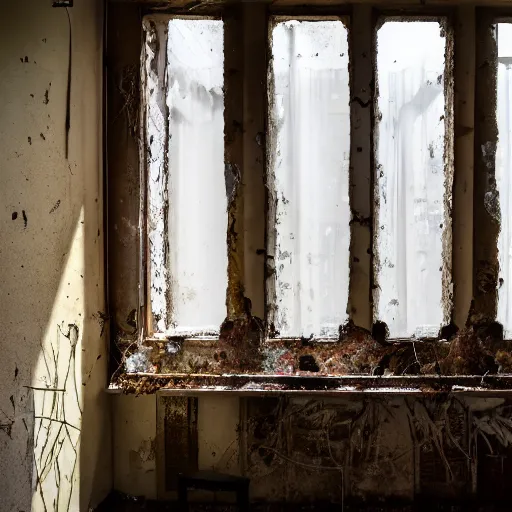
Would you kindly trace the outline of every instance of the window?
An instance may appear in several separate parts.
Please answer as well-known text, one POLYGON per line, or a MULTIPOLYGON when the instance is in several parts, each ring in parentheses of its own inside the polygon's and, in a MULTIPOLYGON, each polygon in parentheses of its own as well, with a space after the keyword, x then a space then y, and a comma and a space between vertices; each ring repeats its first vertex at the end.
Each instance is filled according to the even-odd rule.
POLYGON ((225 298, 227 285, 227 250, 225 244, 227 220, 227 204, 224 181, 224 86, 223 21, 212 19, 157 18, 145 21, 146 45, 146 91, 147 97, 146 130, 148 141, 148 201, 149 215, 148 236, 149 240, 152 314, 154 331, 163 335, 214 336, 219 334, 219 327, 226 316, 225 298), (156 56, 153 49, 156 45, 167 49, 156 56))
POLYGON ((444 298, 451 295, 450 261, 451 257, 451 205, 453 160, 450 130, 452 126, 451 105, 446 93, 450 86, 449 75, 452 63, 444 61, 447 53, 445 31, 439 21, 386 21, 377 33, 378 120, 376 193, 378 197, 375 230, 378 265, 377 272, 378 286, 375 297, 377 319, 387 324, 391 338, 436 338, 442 325, 449 323, 451 301, 444 298))
POLYGON ((271 247, 266 248, 275 258, 275 273, 269 278, 269 301, 275 299, 274 326, 277 335, 283 337, 297 337, 338 338, 340 325, 346 323, 349 280, 350 215, 348 181, 350 146, 350 135, 348 30, 341 20, 316 21, 275 19, 271 33, 272 56, 269 82, 269 126, 268 167, 270 192, 275 202, 275 209, 268 218, 271 247))
MULTIPOLYGON (((285 338, 338 339, 340 327, 347 323, 350 270, 350 225, 349 176, 351 141, 348 26, 343 19, 291 18, 273 17, 270 22, 270 60, 268 82, 267 186, 269 191, 267 255, 274 259, 274 268, 267 281, 267 302, 271 307, 268 322, 273 336, 285 338)), ((228 207, 224 188, 223 21, 193 18, 152 19, 146 23, 149 160, 149 222, 151 297, 155 332, 165 335, 216 336, 226 315, 227 264, 226 233, 228 207), (152 39, 168 49, 162 70, 153 71, 152 39)), ((375 318, 387 324, 391 338, 436 338, 442 325, 449 323, 451 286, 450 266, 452 161, 451 125, 450 58, 447 63, 446 19, 398 21, 385 19, 377 34, 377 76, 379 85, 377 139, 376 220, 377 287, 375 294, 375 318)))
MULTIPOLYGON (((505 340, 512 339, 510 180, 509 74, 512 61, 512 23, 491 10, 436 5, 394 11, 366 3, 315 8, 246 2, 234 5, 218 4, 165 13, 146 7, 142 24, 142 104, 140 153, 135 160, 133 144, 126 165, 121 141, 109 153, 110 166, 120 169, 108 192, 118 199, 113 205, 110 254, 124 254, 112 265, 117 344, 124 350, 151 353, 137 371, 169 373, 275 373, 317 372, 321 374, 425 374, 496 373, 503 363, 486 359, 477 369, 449 363, 454 345, 439 342, 466 336, 503 341, 495 322, 501 323, 505 340), (136 265, 128 242, 138 221, 141 251, 136 265), (141 162, 140 175, 127 186, 121 175, 141 162), (407 359, 395 365, 394 356, 407 359)), ((140 63, 140 52, 131 51, 129 64, 140 63)), ((129 90, 123 82, 118 96, 129 90)))

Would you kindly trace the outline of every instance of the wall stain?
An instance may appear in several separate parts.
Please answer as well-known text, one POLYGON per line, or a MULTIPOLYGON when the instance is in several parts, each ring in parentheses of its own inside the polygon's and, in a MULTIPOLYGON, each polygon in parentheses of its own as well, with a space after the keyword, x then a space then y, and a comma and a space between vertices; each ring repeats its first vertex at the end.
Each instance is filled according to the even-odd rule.
POLYGON ((52 85, 50 81, 48 88, 45 90, 43 102, 46 105, 48 105, 49 101, 49 92, 52 85))
POLYGON ((51 214, 55 212, 59 207, 61 203, 61 202, 60 198, 51 209, 49 212, 49 214, 51 214))

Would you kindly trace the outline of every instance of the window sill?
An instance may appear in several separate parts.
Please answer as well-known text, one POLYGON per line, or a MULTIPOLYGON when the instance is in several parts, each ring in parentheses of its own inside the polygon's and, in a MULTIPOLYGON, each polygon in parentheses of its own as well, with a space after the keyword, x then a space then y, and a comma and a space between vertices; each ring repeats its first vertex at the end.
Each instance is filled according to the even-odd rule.
POLYGON ((403 376, 326 376, 296 375, 227 374, 217 375, 191 374, 173 374, 129 373, 122 375, 118 384, 111 384, 107 391, 110 394, 151 394, 157 392, 168 395, 226 394, 243 396, 286 395, 336 396, 343 395, 382 395, 382 394, 427 396, 441 394, 460 394, 476 396, 512 396, 512 375, 456 376, 423 375, 403 376))

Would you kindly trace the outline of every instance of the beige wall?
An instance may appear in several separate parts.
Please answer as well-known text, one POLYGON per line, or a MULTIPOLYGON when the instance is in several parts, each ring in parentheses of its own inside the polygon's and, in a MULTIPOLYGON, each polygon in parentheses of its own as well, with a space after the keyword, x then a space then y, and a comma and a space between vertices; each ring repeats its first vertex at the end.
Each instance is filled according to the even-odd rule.
POLYGON ((105 311, 104 296, 102 199, 102 29, 103 9, 101 0, 75 0, 75 6, 69 10, 72 28, 71 109, 68 159, 65 154, 66 99, 68 67, 69 26, 65 9, 53 9, 51 0, 21 0, 1 3, 0 10, 0 280, 1 284, 0 303, 2 334, 0 341, 0 511, 39 510, 87 510, 103 497, 110 488, 110 432, 107 402, 102 391, 106 383, 106 354, 99 313, 105 311), (34 388, 55 388, 64 391, 46 391, 34 388))
POLYGON ((113 427, 114 469, 114 488, 124 493, 136 496, 144 496, 150 499, 157 499, 156 454, 156 440, 157 422, 156 399, 155 395, 114 395, 112 399, 113 427))
MULTIPOLYGON (((123 493, 138 496, 144 496, 149 499, 176 497, 171 493, 161 492, 160 497, 157 490, 158 484, 163 482, 164 474, 158 474, 158 458, 171 462, 173 458, 172 450, 167 454, 157 452, 164 447, 165 441, 157 442, 157 433, 163 426, 159 421, 163 422, 163 416, 159 418, 157 410, 157 400, 162 399, 156 394, 140 396, 117 394, 111 396, 112 403, 113 425, 114 489, 123 493)), ((199 397, 198 402, 197 433, 198 439, 198 467, 202 470, 212 470, 236 475, 240 473, 239 445, 240 400, 238 396, 221 396, 213 394, 199 397)), ((213 500, 213 493, 195 492, 193 498, 201 500, 213 500)), ((186 467, 186 461, 176 459, 176 465, 186 467)), ((220 494, 216 498, 229 499, 229 495, 225 496, 220 494)))

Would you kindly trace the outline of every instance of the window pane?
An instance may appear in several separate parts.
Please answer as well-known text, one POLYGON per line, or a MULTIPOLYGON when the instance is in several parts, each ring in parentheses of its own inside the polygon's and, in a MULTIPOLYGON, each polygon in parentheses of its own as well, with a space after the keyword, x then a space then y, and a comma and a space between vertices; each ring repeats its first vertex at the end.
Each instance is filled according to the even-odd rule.
POLYGON ((224 179, 223 23, 219 20, 202 19, 198 20, 172 19, 168 27, 168 90, 167 103, 169 114, 169 154, 168 207, 170 286, 170 317, 175 331, 217 332, 226 315, 227 261, 226 233, 227 227, 227 202, 224 179))
POLYGON ((350 217, 348 183, 350 140, 348 53, 347 29, 341 21, 294 21, 277 22, 272 32, 272 75, 273 91, 270 100, 270 173, 273 180, 276 205, 275 234, 276 239, 275 258, 276 312, 274 322, 280 337, 297 336, 337 337, 339 326, 347 320, 347 306, 349 275, 349 223, 350 217))
POLYGON ((395 22, 389 21, 380 28, 377 35, 378 106, 381 116, 378 126, 376 192, 379 198, 375 228, 379 266, 377 270, 378 288, 375 294, 377 319, 387 324, 391 338, 437 336, 445 317, 442 301, 443 285, 443 243, 450 230, 445 203, 445 190, 451 190, 450 179, 445 170, 445 42, 439 22, 395 22))
POLYGON ((501 215, 501 227, 498 242, 500 272, 499 276, 501 284, 498 290, 498 311, 497 320, 504 326, 504 334, 507 339, 512 338, 512 226, 512 181, 511 177, 512 169, 512 127, 511 123, 512 109, 512 24, 504 23, 498 23, 497 28, 498 52, 498 84, 497 107, 498 129, 499 133, 496 160, 496 177, 499 194, 501 215))

